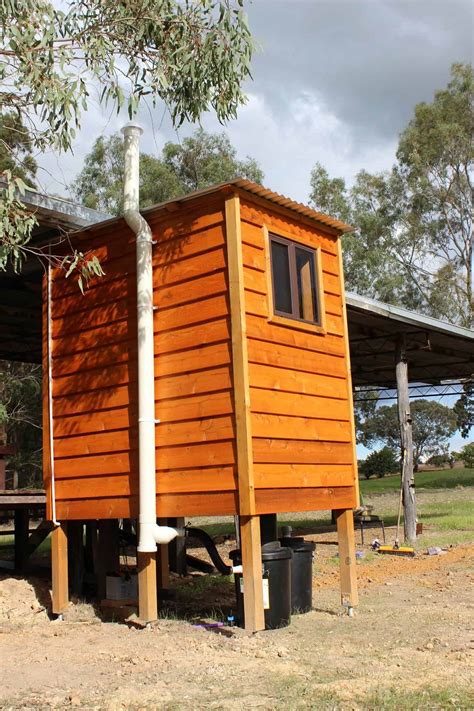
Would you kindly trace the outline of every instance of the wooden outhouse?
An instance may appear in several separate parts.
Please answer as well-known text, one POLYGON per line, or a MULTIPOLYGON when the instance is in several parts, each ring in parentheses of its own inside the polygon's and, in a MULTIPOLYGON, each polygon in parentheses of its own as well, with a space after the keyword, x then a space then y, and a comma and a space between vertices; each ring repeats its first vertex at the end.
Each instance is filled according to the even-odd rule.
MULTIPOLYGON (((352 509, 359 504, 348 341, 345 311, 340 236, 349 226, 245 180, 239 179, 141 211, 153 234, 153 275, 156 435, 156 505, 158 517, 240 515, 249 629, 261 627, 259 582, 260 550, 258 519, 259 514, 335 509, 339 534, 343 601, 352 606, 356 601, 352 509)), ((137 341, 135 236, 121 217, 88 228, 75 237, 75 246, 83 252, 94 251, 106 275, 93 281, 82 296, 75 282, 58 269, 44 282, 45 478, 48 517, 61 524, 71 520, 137 518, 138 508, 137 442, 137 341)), ((57 527, 53 544, 56 613, 64 606, 64 531, 57 527)))

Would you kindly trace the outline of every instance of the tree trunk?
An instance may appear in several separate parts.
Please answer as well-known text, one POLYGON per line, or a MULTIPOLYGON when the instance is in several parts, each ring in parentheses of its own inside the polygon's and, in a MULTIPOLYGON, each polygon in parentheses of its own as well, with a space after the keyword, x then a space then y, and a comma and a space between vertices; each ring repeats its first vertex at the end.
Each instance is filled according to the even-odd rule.
POLYGON ((414 471, 412 431, 412 422, 410 408, 405 336, 398 341, 396 355, 396 371, 398 407, 401 441, 402 467, 403 504, 404 512, 404 528, 405 540, 410 542, 416 540, 416 503, 413 471, 414 471))

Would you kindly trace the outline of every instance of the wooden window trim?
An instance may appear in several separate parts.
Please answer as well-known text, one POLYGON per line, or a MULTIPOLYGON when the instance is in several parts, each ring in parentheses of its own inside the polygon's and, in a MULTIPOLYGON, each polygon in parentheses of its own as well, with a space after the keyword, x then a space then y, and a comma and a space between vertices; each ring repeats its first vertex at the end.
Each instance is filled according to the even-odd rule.
MULTIPOLYGON (((266 225, 263 226, 265 250, 265 260, 267 276, 267 286, 268 316, 267 320, 269 323, 311 332, 323 335, 327 333, 326 326, 321 251, 321 247, 311 245, 292 235, 283 235, 280 230, 278 234, 270 231, 266 225), (280 312, 276 312, 274 305, 273 277, 272 270, 271 243, 272 239, 286 245, 292 244, 313 254, 315 263, 316 293, 319 322, 315 323, 307 321, 292 315, 284 315, 280 312)), ((296 297, 292 294, 292 299, 296 297)))

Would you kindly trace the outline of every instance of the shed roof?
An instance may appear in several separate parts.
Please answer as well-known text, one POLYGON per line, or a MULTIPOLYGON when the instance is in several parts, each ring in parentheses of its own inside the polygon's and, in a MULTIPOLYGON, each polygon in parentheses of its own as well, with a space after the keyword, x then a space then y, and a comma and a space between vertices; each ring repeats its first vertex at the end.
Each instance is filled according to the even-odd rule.
POLYGON ((146 208, 142 212, 144 215, 164 208, 171 203, 178 204, 185 203, 199 197, 216 193, 225 189, 234 187, 263 199, 267 200, 283 208, 287 209, 341 233, 351 232, 354 228, 348 224, 317 211, 303 204, 281 195, 247 179, 238 178, 233 180, 228 181, 197 191, 188 194, 182 197, 168 201, 146 208))
POLYGON ((396 386, 395 371, 395 355, 398 339, 404 336, 409 360, 408 372, 410 381, 435 384, 439 384, 448 380, 468 380, 474 378, 474 331, 399 307, 387 304, 348 292, 346 298, 353 384, 357 386, 368 385, 388 388, 396 386))
MULTIPOLYGON (((30 257, 23 265, 21 273, 17 274, 10 268, 5 272, 0 272, 0 359, 23 360, 27 362, 41 362, 41 283, 43 268, 37 257, 30 257)), ((59 234, 85 228, 90 225, 99 223, 110 216, 85 207, 64 198, 50 196, 28 188, 21 200, 35 214, 38 224, 34 228, 30 244, 38 248, 57 242, 59 234)))

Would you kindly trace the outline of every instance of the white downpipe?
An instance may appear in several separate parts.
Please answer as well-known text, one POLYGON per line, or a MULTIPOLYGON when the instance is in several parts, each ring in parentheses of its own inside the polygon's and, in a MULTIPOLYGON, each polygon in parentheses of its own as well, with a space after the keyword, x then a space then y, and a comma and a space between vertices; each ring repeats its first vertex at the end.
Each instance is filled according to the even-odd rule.
POLYGON ((51 479, 51 497, 52 521, 55 526, 60 526, 60 522, 56 518, 55 472, 54 445, 54 435, 53 428, 54 424, 53 413, 53 401, 52 354, 52 348, 53 344, 52 331, 52 285, 51 264, 48 262, 47 275, 47 321, 48 375, 48 404, 49 434, 50 467, 51 479))
POLYGON ((125 146, 124 203, 124 219, 136 235, 137 295, 138 345, 138 437, 139 459, 139 533, 138 552, 155 552, 158 544, 167 544, 179 534, 175 528, 156 525, 155 425, 159 423, 155 418, 155 408, 153 298, 152 237, 150 227, 139 211, 139 138, 143 131, 137 123, 130 123, 122 128, 125 146))

